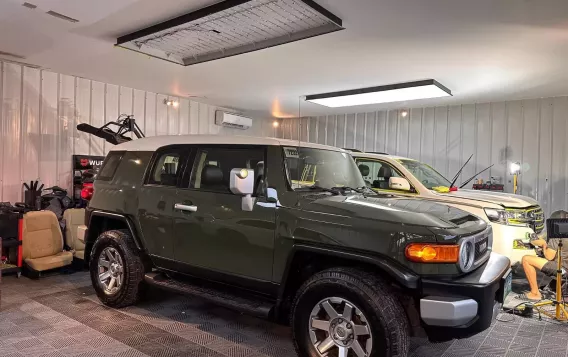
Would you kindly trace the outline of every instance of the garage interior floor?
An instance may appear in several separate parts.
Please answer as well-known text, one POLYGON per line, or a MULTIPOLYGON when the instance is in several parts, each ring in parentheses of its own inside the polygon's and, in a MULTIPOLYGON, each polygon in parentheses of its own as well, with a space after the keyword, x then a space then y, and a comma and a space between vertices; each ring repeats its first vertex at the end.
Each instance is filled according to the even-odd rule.
MULTIPOLYGON (((208 304, 198 299, 161 292, 147 301, 135 306, 120 310, 111 309, 101 305, 94 294, 87 271, 68 275, 55 275, 36 280, 7 276, 2 278, 0 308, 0 356, 40 356, 49 357, 72 356, 91 357, 106 356, 129 357, 145 356, 254 357, 268 356, 277 357, 295 356, 289 328, 247 316, 208 304)), ((568 343, 568 325, 523 318, 502 313, 490 330, 470 338, 438 344, 432 344, 422 339, 412 339, 411 356, 470 356, 567 357, 568 343)))

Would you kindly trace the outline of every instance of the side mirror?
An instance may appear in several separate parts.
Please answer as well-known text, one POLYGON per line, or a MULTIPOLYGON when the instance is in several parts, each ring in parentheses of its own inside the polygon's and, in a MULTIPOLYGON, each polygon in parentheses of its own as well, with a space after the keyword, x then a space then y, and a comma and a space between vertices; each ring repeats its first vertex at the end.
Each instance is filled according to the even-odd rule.
POLYGON ((279 203, 278 198, 278 194, 275 188, 267 188, 267 202, 276 204, 279 203))
POLYGON ((389 180, 389 188, 395 190, 406 191, 410 191, 411 189, 409 181, 407 179, 400 177, 390 177, 389 180))
POLYGON ((242 195, 242 210, 247 211, 252 211, 254 202, 251 196, 254 190, 254 170, 236 168, 231 170, 230 175, 230 190, 233 194, 242 195))

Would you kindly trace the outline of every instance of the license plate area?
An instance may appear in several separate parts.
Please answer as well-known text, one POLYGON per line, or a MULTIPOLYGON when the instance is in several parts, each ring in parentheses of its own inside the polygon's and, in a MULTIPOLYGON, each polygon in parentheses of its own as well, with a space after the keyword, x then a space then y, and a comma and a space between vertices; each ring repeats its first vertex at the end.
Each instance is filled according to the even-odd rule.
POLYGON ((513 270, 509 269, 502 279, 502 293, 503 293, 501 302, 504 302, 506 297, 512 292, 512 271, 513 270))

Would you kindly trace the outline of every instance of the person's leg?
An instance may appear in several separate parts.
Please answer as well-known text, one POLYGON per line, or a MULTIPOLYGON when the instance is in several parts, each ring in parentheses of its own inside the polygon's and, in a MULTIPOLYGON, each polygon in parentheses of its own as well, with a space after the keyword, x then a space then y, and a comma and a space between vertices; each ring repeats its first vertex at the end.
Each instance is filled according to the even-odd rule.
POLYGON ((548 260, 535 256, 525 255, 527 256, 523 256, 522 261, 523 268, 530 286, 530 293, 526 294, 529 299, 534 300, 541 300, 542 296, 538 288, 536 269, 541 270, 545 264, 549 262, 548 260))

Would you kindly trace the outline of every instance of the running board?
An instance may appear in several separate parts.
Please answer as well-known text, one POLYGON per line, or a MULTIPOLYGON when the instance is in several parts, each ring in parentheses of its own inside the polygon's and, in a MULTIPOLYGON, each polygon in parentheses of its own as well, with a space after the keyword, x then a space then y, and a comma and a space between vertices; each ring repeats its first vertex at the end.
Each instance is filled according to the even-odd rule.
POLYGON ((199 297, 212 303, 253 316, 260 317, 266 319, 272 316, 272 311, 275 305, 260 298, 238 295, 219 289, 202 286, 188 282, 176 280, 158 272, 145 273, 145 281, 150 285, 177 293, 199 297))

